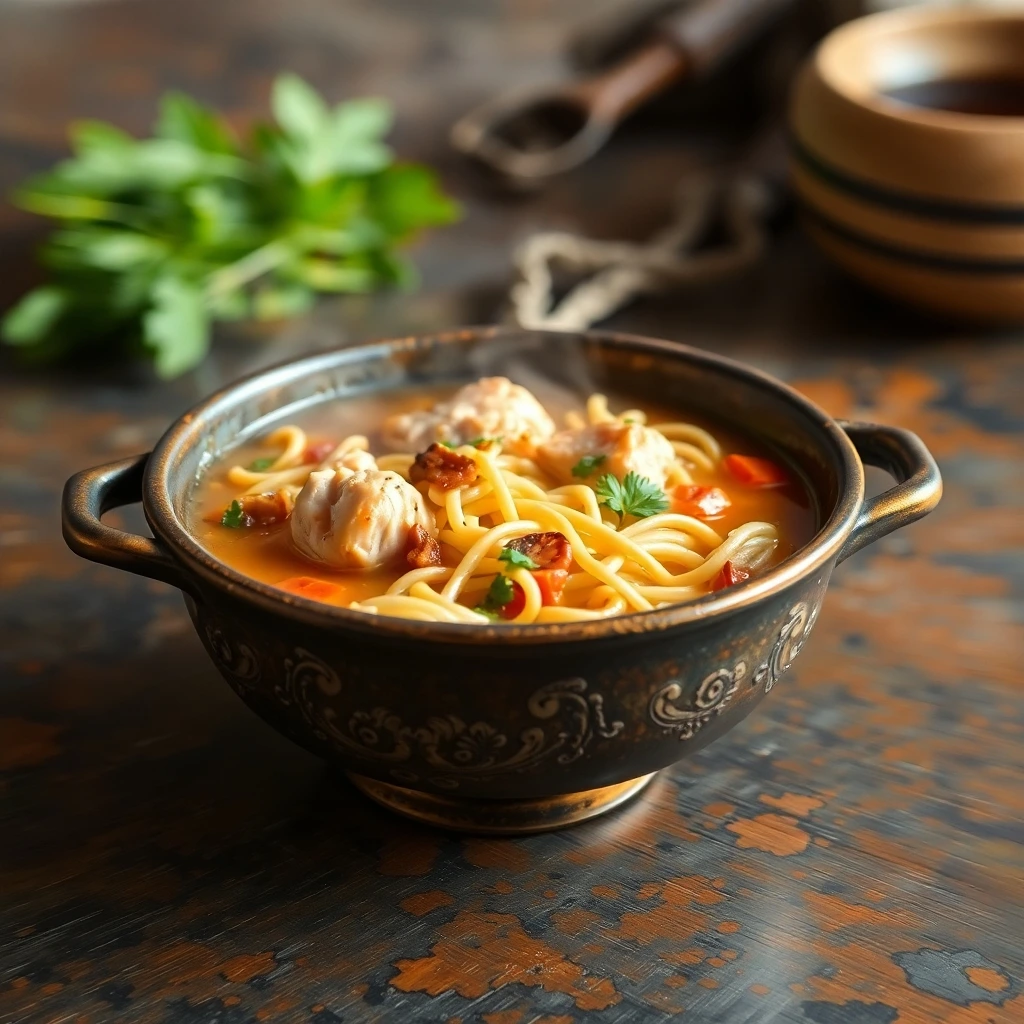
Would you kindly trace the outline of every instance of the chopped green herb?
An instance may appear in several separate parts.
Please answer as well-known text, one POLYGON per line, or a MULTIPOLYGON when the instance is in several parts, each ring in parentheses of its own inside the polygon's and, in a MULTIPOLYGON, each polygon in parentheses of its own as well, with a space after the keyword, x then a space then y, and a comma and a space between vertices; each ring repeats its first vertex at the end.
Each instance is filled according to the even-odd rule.
POLYGON ((247 518, 242 505, 237 499, 232 501, 222 516, 221 522, 223 526, 231 528, 241 528, 248 525, 247 518))
POLYGON ((606 461, 607 455, 589 455, 582 457, 572 469, 572 474, 574 477, 585 478, 592 476, 597 469, 606 461))
POLYGON ((493 615, 510 602, 514 594, 512 581, 504 575, 497 575, 493 581, 483 602, 475 610, 484 614, 493 615))
POLYGON ((525 554, 510 547, 504 547, 498 555, 498 560, 506 563, 512 567, 523 568, 529 570, 536 570, 539 566, 535 561, 525 554))
POLYGON ((252 461, 247 468, 249 471, 262 473, 268 471, 273 465, 276 460, 274 457, 258 458, 252 461))
POLYGON ((272 87, 272 121, 258 122, 242 141, 217 113, 178 93, 165 93, 152 138, 136 139, 112 125, 80 120, 71 128, 72 157, 23 185, 13 197, 16 204, 57 224, 40 255, 51 274, 51 282, 29 293, 3 317, 0 334, 6 343, 45 357, 104 346, 124 354, 148 353, 161 377, 174 377, 199 364, 208 350, 213 320, 279 320, 309 309, 318 293, 362 293, 389 286, 415 285, 415 272, 396 252, 422 229, 458 219, 458 206, 440 190, 434 174, 424 166, 396 161, 385 139, 391 124, 391 107, 383 100, 364 97, 332 107, 299 77, 282 73, 272 87))
POLYGON ((622 420, 623 424, 632 425, 637 421, 631 417, 627 417, 622 420))
POLYGON ((605 505, 619 516, 620 522, 628 515, 638 518, 645 518, 667 510, 670 504, 663 491, 649 479, 630 470, 621 483, 614 475, 607 474, 600 478, 595 489, 605 505))
POLYGON ((481 436, 467 442, 465 443, 476 448, 480 448, 488 446, 492 444, 500 444, 503 439, 503 436, 490 437, 481 436))

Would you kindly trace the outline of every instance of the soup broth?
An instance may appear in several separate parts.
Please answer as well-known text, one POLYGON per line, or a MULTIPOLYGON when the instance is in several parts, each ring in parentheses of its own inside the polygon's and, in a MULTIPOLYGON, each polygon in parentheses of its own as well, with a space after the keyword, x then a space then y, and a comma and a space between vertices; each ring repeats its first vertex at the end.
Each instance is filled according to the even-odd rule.
MULTIPOLYGON (((288 502, 275 521, 249 521, 243 491, 260 491, 260 480, 246 488, 238 481, 269 474, 284 442, 267 443, 274 431, 234 448, 200 480, 191 509, 193 535, 217 559, 247 576, 326 603, 378 613, 431 619, 430 602, 438 602, 437 621, 560 621, 637 611, 696 598, 764 572, 810 541, 817 527, 817 512, 799 475, 763 446, 722 426, 687 416, 685 430, 677 412, 651 408, 615 413, 600 395, 571 408, 546 396, 544 405, 559 428, 568 413, 578 438, 617 438, 618 448, 581 456, 568 475, 551 472, 550 440, 535 454, 509 454, 509 439, 469 439, 475 443, 432 446, 438 461, 467 467, 475 482, 446 490, 413 464, 425 445, 410 446, 401 456, 385 441, 384 420, 397 414, 421 414, 452 394, 420 392, 326 404, 295 419, 304 437, 288 502), (414 484, 429 514, 426 564, 406 548, 378 565, 344 566, 310 555, 310 546, 323 544, 326 519, 320 519, 305 542, 301 531, 313 481, 304 479, 346 436, 365 435, 366 446, 384 469, 414 484), (628 439, 665 446, 657 424, 664 424, 674 460, 660 480, 624 470, 615 475, 619 450, 628 439), (519 518, 537 524, 537 530, 513 530, 490 545, 446 606, 445 590, 472 559, 473 544, 508 525, 512 512, 502 513, 502 487, 487 476, 499 470, 519 518), (564 534, 557 564, 530 538, 564 534), (404 604, 383 597, 408 577, 404 604), (729 543, 736 553, 722 560, 729 543)), ((347 494, 365 475, 334 486, 347 494)), ((327 547, 339 551, 332 536, 327 547)), ((335 521, 336 532, 349 526, 335 521)), ((641 459, 640 448, 628 458, 641 459)))

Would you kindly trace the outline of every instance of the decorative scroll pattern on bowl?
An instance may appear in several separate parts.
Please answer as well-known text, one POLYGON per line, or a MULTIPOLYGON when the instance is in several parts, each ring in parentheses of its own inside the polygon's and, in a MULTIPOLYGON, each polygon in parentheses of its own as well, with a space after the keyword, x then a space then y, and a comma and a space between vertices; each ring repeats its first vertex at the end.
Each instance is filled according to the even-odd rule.
POLYGON ((467 722, 455 715, 434 716, 419 724, 408 724, 401 715, 383 707, 354 712, 344 721, 323 699, 341 693, 344 684, 336 669, 301 647, 285 662, 286 682, 278 697, 286 704, 295 704, 320 741, 329 743, 339 751, 397 765, 390 772, 397 781, 415 782, 418 775, 403 763, 426 762, 432 783, 453 790, 462 778, 482 779, 529 769, 551 756, 560 764, 568 764, 582 756, 594 737, 613 738, 624 729, 623 721, 607 722, 602 694, 587 692, 588 684, 581 677, 562 680, 539 688, 527 701, 528 711, 539 722, 512 737, 486 721, 467 722))
POLYGON ((765 693, 769 692, 778 680, 789 668, 800 652, 816 620, 818 608, 810 609, 806 602, 800 602, 792 608, 766 661, 759 666, 752 678, 752 685, 764 685, 765 693))
POLYGON ((679 740, 691 739, 710 720, 723 712, 735 693, 740 682, 747 674, 746 662, 739 661, 732 670, 719 669, 707 676, 701 683, 688 706, 679 706, 674 703, 683 695, 684 689, 679 680, 674 680, 657 691, 650 702, 650 714, 655 723, 676 733, 679 740))
POLYGON ((236 689, 243 691, 251 689, 260 680, 261 672, 259 661, 253 649, 244 642, 229 640, 219 627, 207 622, 204 627, 208 649, 214 661, 236 689))
MULTIPOLYGON (((691 698, 683 704, 678 703, 685 689, 681 680, 672 680, 656 692, 650 701, 649 713, 655 724, 675 733, 679 740, 689 740, 705 725, 724 711, 736 692, 741 681, 748 676, 747 663, 741 660, 732 668, 720 668, 705 677, 691 698)), ((766 660, 750 676, 751 687, 763 684, 767 694, 799 654, 816 618, 817 609, 811 610, 805 601, 793 606, 766 660)))

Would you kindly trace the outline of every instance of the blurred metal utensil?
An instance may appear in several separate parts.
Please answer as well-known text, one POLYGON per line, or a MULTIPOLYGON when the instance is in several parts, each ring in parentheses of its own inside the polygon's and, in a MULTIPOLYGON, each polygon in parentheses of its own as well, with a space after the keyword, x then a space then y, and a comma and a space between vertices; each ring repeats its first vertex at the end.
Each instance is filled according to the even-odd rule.
POLYGON ((455 147, 519 183, 535 183, 578 166, 598 151, 625 117, 674 82, 704 75, 762 32, 793 4, 794 0, 698 0, 654 21, 644 43, 603 71, 549 87, 519 91, 496 98, 465 115, 452 127, 451 140, 455 147))

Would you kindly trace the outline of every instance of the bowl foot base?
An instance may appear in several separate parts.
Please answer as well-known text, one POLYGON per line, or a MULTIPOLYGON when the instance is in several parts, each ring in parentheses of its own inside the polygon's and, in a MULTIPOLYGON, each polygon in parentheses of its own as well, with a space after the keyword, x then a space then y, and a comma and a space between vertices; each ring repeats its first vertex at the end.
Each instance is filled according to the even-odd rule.
POLYGON ((379 804, 408 818, 440 828, 463 833, 500 835, 524 834, 558 829, 607 813, 640 793, 653 779, 657 772, 609 786, 551 797, 517 800, 490 800, 430 794, 383 782, 353 773, 347 776, 359 790, 379 804))

